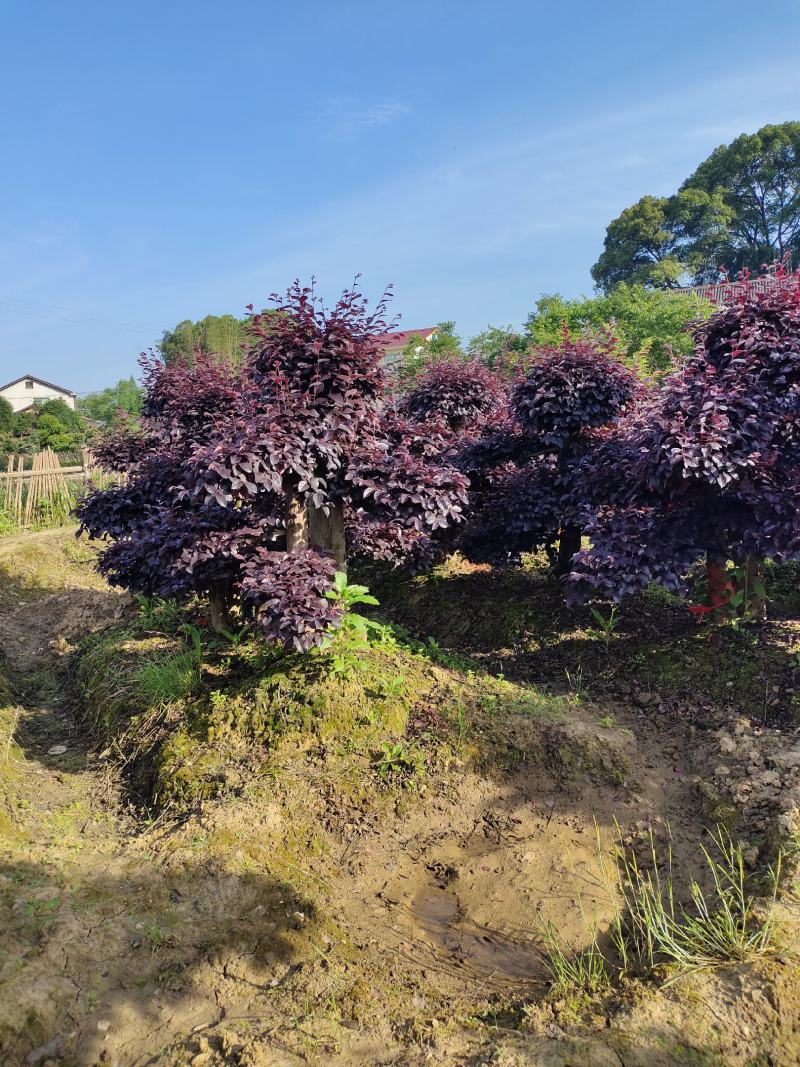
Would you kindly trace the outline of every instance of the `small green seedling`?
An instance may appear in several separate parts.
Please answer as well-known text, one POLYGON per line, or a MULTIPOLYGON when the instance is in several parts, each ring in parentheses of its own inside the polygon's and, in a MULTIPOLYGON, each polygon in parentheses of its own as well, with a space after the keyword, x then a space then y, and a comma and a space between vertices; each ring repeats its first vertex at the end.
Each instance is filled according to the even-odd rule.
POLYGON ((346 573, 336 572, 333 588, 326 593, 327 598, 335 602, 342 612, 338 627, 328 635, 321 648, 322 652, 331 654, 331 674, 336 677, 346 678, 356 661, 355 653, 367 650, 372 644, 385 645, 391 636, 388 627, 365 617, 352 609, 358 604, 379 605, 379 600, 370 594, 366 586, 348 583, 346 573))
POLYGON ((619 623, 618 610, 616 605, 614 605, 608 618, 595 608, 590 607, 591 614, 598 626, 597 630, 593 628, 588 631, 591 636, 603 641, 608 651, 610 642, 619 623))
POLYGON ((395 778, 409 778, 419 769, 420 755, 419 750, 412 744, 401 742, 384 742, 380 753, 373 764, 379 776, 384 780, 395 778))

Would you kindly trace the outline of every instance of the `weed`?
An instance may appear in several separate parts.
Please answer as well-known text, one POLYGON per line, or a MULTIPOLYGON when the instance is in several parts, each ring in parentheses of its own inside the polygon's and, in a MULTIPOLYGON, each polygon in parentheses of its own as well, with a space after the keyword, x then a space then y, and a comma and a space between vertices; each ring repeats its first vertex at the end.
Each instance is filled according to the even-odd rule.
POLYGON ((421 768, 422 755, 416 744, 401 742, 384 742, 380 753, 372 763, 378 774, 383 780, 396 779, 407 780, 414 776, 421 768))
POLYGON ((615 723, 615 718, 609 714, 598 719, 598 725, 604 728, 612 728, 615 723))
POLYGON ((665 875, 659 873, 659 859, 652 833, 649 839, 652 870, 642 871, 635 856, 617 842, 614 854, 616 869, 612 881, 624 904, 624 913, 612 924, 611 937, 626 971, 632 963, 648 972, 665 961, 689 969, 733 961, 746 961, 765 955, 772 948, 775 932, 775 909, 782 858, 780 853, 775 868, 770 868, 771 897, 765 908, 758 908, 747 884, 741 844, 734 842, 726 830, 719 828, 712 834, 713 852, 701 846, 705 863, 711 876, 712 890, 706 895, 694 878, 690 885, 691 905, 688 909, 675 902, 670 846, 664 859, 665 875))
POLYGON ((234 650, 239 650, 243 642, 250 632, 249 627, 244 626, 237 632, 224 628, 222 628, 219 632, 227 641, 231 645, 234 650))
POLYGON ((377 644, 384 647, 392 642, 390 628, 367 618, 352 609, 358 604, 379 605, 379 600, 370 594, 366 586, 348 583, 346 573, 337 571, 334 581, 334 587, 326 593, 327 598, 335 602, 342 612, 338 627, 326 639, 320 651, 330 656, 330 672, 333 677, 347 678, 357 662, 357 653, 364 651, 377 644))
POLYGON ((608 652, 611 640, 619 623, 618 608, 614 605, 608 618, 595 608, 590 607, 590 611, 595 621, 598 625, 598 629, 591 628, 587 631, 589 635, 604 642, 607 653, 608 652))
POLYGON ((163 945, 166 939, 166 934, 164 928, 157 918, 150 918, 142 924, 143 931, 150 947, 151 952, 156 953, 163 945))
POLYGON ((188 623, 184 623, 179 627, 180 631, 187 637, 191 645, 193 657, 198 667, 203 663, 202 633, 199 628, 188 623))
POLYGON ((137 594, 135 598, 138 610, 139 621, 145 629, 172 632, 176 629, 182 614, 180 607, 176 602, 158 597, 149 597, 137 594))
POLYGON ((38 898, 25 901, 22 908, 23 919, 38 929, 43 929, 55 921, 61 902, 60 897, 38 898))
POLYGON ((583 673, 582 666, 579 664, 573 673, 569 669, 565 668, 565 674, 567 683, 570 690, 573 702, 578 705, 588 699, 588 693, 583 684, 583 673))
POLYGON ((578 953, 569 952, 562 937, 553 923, 549 922, 541 929, 546 951, 544 962, 551 977, 551 992, 556 995, 580 993, 594 994, 610 986, 611 980, 606 962, 594 936, 588 948, 578 953))

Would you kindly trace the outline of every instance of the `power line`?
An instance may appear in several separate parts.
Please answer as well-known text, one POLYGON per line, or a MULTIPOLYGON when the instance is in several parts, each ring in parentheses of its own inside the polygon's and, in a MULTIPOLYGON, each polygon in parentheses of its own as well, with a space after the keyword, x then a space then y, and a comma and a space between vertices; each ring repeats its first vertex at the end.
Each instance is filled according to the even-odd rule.
POLYGON ((99 327, 124 332, 146 333, 153 335, 159 332, 152 327, 143 324, 102 318, 81 312, 44 305, 14 302, 0 299, 0 309, 14 313, 34 317, 44 317, 74 325, 99 327))

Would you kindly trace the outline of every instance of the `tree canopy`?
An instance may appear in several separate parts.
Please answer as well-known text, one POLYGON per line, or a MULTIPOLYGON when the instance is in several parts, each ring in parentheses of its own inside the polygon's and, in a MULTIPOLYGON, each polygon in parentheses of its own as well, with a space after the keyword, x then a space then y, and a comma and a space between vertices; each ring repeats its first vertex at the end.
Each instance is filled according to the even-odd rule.
POLYGON ((470 340, 467 346, 467 356, 498 372, 508 372, 518 362, 528 347, 529 341, 525 335, 510 325, 504 327, 489 326, 470 340))
POLYGON ((133 376, 116 382, 116 385, 103 390, 87 394, 78 400, 78 410, 87 417, 101 423, 107 427, 111 426, 121 415, 140 415, 142 406, 143 391, 133 376))
POLYGON ((208 355, 222 356, 234 367, 241 362, 243 355, 242 345, 245 340, 248 318, 240 318, 227 314, 222 316, 209 315, 199 321, 183 320, 171 330, 165 330, 156 347, 166 366, 173 365, 182 359, 188 366, 193 363, 198 352, 208 355))
POLYGON ((137 592, 165 596, 208 595, 216 626, 224 626, 232 603, 272 641, 303 651, 321 643, 340 615, 326 594, 348 557, 364 556, 396 563, 422 559, 430 550, 435 532, 461 519, 467 484, 464 476, 441 459, 431 460, 447 430, 433 419, 417 424, 386 405, 379 336, 386 331, 385 300, 370 314, 361 295, 348 289, 330 311, 320 305, 311 289, 294 284, 284 298, 274 297, 278 314, 252 317, 247 358, 238 370, 200 351, 191 367, 183 359, 169 365, 144 357, 146 393, 140 428, 119 427, 97 451, 102 464, 126 473, 125 483, 91 493, 78 508, 83 527, 92 536, 112 539, 99 561, 110 581, 137 592))
POLYGON ((694 322, 708 318, 714 309, 711 303, 694 294, 648 289, 640 284, 621 283, 607 295, 567 300, 558 293, 541 297, 526 323, 527 344, 535 346, 560 344, 565 327, 573 340, 587 333, 612 332, 618 343, 618 350, 625 362, 647 373, 660 373, 671 369, 693 351, 694 341, 690 327, 694 322))
POLYGON ((90 435, 81 413, 71 408, 63 399, 51 399, 15 414, 6 400, 0 404, 0 456, 10 453, 31 454, 48 447, 59 453, 78 451, 90 435))
POLYGON ((714 281, 725 268, 732 275, 745 268, 756 273, 764 262, 771 262, 791 252, 796 262, 800 254, 800 122, 791 122, 766 126, 754 134, 742 134, 730 144, 720 146, 686 179, 676 193, 667 197, 643 196, 608 225, 602 254, 591 271, 598 288, 607 292, 623 281, 659 288, 714 281))
POLYGON ((642 403, 597 452, 586 458, 576 476, 576 494, 586 501, 589 547, 578 554, 570 581, 573 598, 582 599, 597 595, 618 599, 656 582, 673 591, 686 591, 688 570, 703 556, 718 570, 730 559, 743 566, 748 557, 784 561, 800 559, 800 451, 797 430, 800 392, 800 289, 796 286, 748 296, 715 315, 698 332, 698 348, 690 360, 642 403))

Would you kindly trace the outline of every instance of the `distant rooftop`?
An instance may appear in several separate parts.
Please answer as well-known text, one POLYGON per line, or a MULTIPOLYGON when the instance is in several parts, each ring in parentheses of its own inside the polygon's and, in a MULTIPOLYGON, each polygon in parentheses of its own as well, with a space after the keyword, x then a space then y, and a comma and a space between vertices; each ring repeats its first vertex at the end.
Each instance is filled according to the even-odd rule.
POLYGON ((418 336, 427 341, 436 332, 437 327, 424 328, 392 332, 381 335, 379 339, 381 349, 385 351, 389 349, 402 348, 414 337, 418 336))

